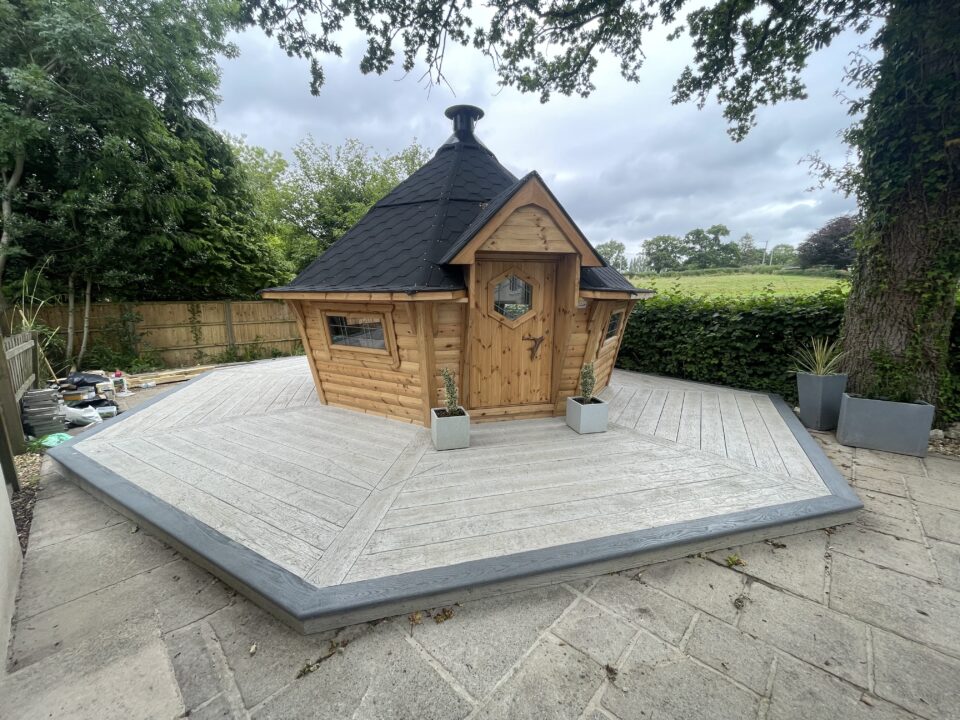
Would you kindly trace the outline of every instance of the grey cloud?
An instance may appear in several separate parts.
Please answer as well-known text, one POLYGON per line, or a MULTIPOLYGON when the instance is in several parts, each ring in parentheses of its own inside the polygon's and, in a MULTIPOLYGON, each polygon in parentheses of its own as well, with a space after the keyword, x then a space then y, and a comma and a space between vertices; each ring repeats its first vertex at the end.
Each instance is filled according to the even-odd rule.
POLYGON ((711 103, 702 111, 690 104, 670 105, 670 88, 689 56, 689 46, 653 35, 639 86, 620 79, 615 62, 602 60, 596 76, 597 91, 588 99, 556 97, 547 103, 498 86, 490 62, 471 49, 455 48, 449 55, 444 69, 457 94, 442 86, 428 90, 417 80, 419 70, 406 77, 398 69, 381 76, 362 76, 357 67, 363 47, 359 37, 348 38, 343 58, 326 62, 327 82, 319 98, 309 95, 307 63, 287 57, 270 39, 251 31, 238 38, 242 56, 225 62, 217 126, 234 134, 245 134, 250 141, 285 153, 308 132, 320 141, 337 144, 352 136, 382 151, 401 149, 415 138, 428 147, 439 146, 451 131, 441 111, 450 104, 472 101, 487 110, 477 132, 503 163, 517 174, 538 169, 587 235, 597 243, 615 237, 635 251, 643 239, 659 233, 679 234, 718 222, 728 225, 734 238, 748 231, 760 241, 797 243, 831 217, 855 210, 854 202, 828 190, 806 191, 814 183, 801 159, 817 150, 830 162, 843 162, 845 151, 836 134, 850 122, 834 93, 841 80, 841 64, 857 39, 844 38, 812 60, 806 75, 811 96, 806 100, 760 110, 758 125, 741 144, 730 141, 720 109, 711 103))

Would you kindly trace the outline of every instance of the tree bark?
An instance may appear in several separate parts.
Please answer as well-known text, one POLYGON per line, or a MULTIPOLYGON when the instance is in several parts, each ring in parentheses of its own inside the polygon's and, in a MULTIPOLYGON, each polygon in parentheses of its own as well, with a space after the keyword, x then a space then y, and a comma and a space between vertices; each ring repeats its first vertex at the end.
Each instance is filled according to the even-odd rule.
POLYGON ((852 391, 876 397, 936 403, 945 366, 960 274, 960 61, 960 15, 953 0, 906 0, 893 4, 880 37, 885 55, 879 62, 865 118, 847 134, 861 156, 861 178, 858 188, 862 216, 857 245, 858 254, 844 318, 845 365, 852 391))
POLYGON ((75 338, 75 273, 70 273, 68 280, 68 297, 67 320, 67 335, 65 353, 66 362, 68 367, 71 365, 72 361, 75 338))
MULTIPOLYGON (((7 256, 12 240, 13 233, 10 226, 13 218, 13 198, 18 188, 23 175, 25 164, 25 152, 19 152, 14 159, 14 167, 8 177, 6 170, 3 174, 3 185, 0 200, 0 218, 2 218, 2 231, 0 231, 0 288, 2 288, 7 256)), ((2 293, 0 293, 0 306, 5 306, 2 293)))
POLYGON ((86 283, 83 320, 82 330, 81 343, 77 357, 76 369, 80 370, 82 367, 82 361, 87 349, 88 344, 91 307, 92 283, 92 278, 87 278, 86 283))

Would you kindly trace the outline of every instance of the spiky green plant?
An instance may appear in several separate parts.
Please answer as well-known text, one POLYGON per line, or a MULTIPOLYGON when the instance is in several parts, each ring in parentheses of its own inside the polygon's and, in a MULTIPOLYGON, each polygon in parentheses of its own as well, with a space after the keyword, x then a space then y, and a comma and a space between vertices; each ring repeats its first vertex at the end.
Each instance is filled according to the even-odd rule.
POLYGON ((816 375, 832 375, 838 373, 844 354, 840 349, 840 340, 836 339, 831 342, 826 338, 811 338, 809 346, 801 348, 793 357, 795 365, 794 372, 801 372, 816 375))
POLYGON ((583 365, 581 370, 579 383, 580 385, 580 395, 586 403, 590 402, 593 396, 596 380, 594 368, 594 364, 591 362, 583 365))
POLYGON ((440 371, 444 386, 444 399, 445 407, 449 416, 457 416, 461 414, 459 407, 458 389, 455 382, 455 373, 448 368, 444 367, 440 371))

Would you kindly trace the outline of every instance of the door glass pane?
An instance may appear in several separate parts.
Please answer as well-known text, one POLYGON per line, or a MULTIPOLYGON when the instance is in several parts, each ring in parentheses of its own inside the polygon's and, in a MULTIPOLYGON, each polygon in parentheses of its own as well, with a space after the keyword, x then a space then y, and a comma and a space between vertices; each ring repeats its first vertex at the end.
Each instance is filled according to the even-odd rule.
POLYGON ((511 320, 515 319, 529 312, 532 308, 532 286, 521 278, 512 275, 499 282, 494 288, 494 311, 511 320))

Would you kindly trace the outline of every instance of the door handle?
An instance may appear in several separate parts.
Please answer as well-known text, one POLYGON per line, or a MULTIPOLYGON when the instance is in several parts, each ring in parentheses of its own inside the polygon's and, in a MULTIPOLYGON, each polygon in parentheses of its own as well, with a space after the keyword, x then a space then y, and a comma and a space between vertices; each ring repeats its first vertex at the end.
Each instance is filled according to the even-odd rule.
POLYGON ((545 340, 545 336, 542 335, 538 337, 528 336, 523 336, 522 340, 528 341, 532 341, 533 345, 531 348, 531 360, 537 359, 540 347, 545 340))

